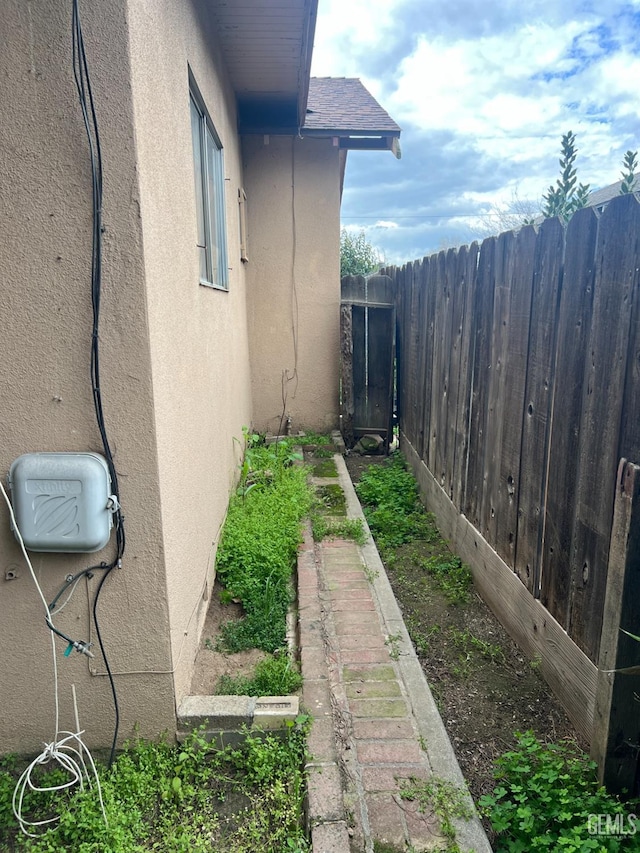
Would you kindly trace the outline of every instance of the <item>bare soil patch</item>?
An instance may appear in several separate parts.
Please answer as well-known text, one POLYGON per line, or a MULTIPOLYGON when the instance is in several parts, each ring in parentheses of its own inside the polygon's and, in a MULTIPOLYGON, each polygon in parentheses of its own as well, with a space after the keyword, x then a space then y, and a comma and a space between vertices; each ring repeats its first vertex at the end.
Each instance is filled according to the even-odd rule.
POLYGON ((216 645, 220 632, 220 626, 227 621, 240 618, 243 614, 242 606, 234 603, 222 604, 220 597, 223 588, 217 580, 212 590, 211 599, 202 633, 200 645, 196 658, 194 671, 191 684, 191 695, 216 695, 218 679, 222 676, 248 676, 252 674, 257 663, 266 657, 266 653, 256 648, 232 654, 217 651, 216 645))
MULTIPOLYGON (((433 554, 436 546, 422 541, 414 541, 396 550, 394 559, 385 564, 389 579, 464 775, 475 800, 494 789, 493 764, 498 756, 515 745, 514 733, 531 729, 544 742, 571 739, 586 749, 558 701, 538 673, 536 661, 529 661, 509 636, 477 593, 472 588, 467 604, 450 604, 424 566, 426 559, 433 554)), ((350 455, 345 460, 354 484, 369 465, 385 462, 383 457, 362 457, 350 455)))

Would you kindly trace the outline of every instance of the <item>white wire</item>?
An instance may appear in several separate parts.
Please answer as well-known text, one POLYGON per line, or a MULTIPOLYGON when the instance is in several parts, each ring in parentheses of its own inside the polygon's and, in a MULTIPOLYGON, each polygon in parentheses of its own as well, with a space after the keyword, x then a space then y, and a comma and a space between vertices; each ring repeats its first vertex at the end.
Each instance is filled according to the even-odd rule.
MULTIPOLYGON (((22 832, 28 836, 37 837, 39 833, 31 830, 43 829, 60 820, 60 815, 37 821, 29 821, 22 814, 25 794, 30 790, 38 793, 64 791, 76 786, 83 790, 86 784, 90 789, 95 781, 97 788, 99 801, 105 825, 107 821, 98 773, 93 759, 88 749, 81 739, 82 731, 73 732, 59 731, 59 691, 55 639, 54 632, 49 628, 52 646, 55 714, 55 736, 50 744, 45 743, 43 752, 32 761, 20 776, 13 793, 12 806, 14 815, 18 821, 22 832), (33 782, 32 774, 40 766, 55 761, 68 775, 67 781, 56 786, 39 786, 33 782), (84 758, 85 752, 92 772, 91 775, 84 758)), ((51 612, 35 573, 16 520, 12 505, 2 482, 0 480, 0 490, 7 506, 15 534, 46 613, 47 619, 51 623, 51 612)), ((73 693, 77 728, 79 728, 74 688, 73 693)), ((75 584, 68 598, 57 612, 66 605, 75 589, 75 584)))
POLYGON ((73 584, 68 596, 62 604, 50 612, 51 616, 56 615, 62 612, 71 599, 73 595, 78 584, 82 578, 80 575, 73 584))

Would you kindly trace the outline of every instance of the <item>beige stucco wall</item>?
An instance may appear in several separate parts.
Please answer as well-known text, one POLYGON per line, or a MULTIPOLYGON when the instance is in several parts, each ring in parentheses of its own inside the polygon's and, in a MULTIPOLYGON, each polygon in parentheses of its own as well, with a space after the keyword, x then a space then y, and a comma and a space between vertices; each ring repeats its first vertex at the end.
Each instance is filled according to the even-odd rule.
MULTIPOLYGON (((64 0, 37 3, 9 0, 0 4, 3 47, 0 53, 0 288, 0 400, 0 475, 4 480, 13 459, 28 451, 101 451, 93 410, 89 372, 91 325, 90 280, 91 246, 91 189, 87 143, 71 70, 70 4, 64 0)), ((101 337, 102 384, 107 423, 120 479, 128 542, 123 569, 110 575, 100 600, 101 629, 114 671, 166 672, 174 668, 168 634, 168 606, 164 568, 164 542, 158 534, 161 522, 152 382, 130 88, 124 0, 102 4, 81 4, 104 153, 104 262, 101 337)), ((11 533, 4 504, 0 508, 0 750, 35 751, 54 734, 50 639, 36 591, 11 533), (4 580, 9 569, 17 571, 17 580, 4 580)), ((105 671, 98 651, 94 662, 75 653, 64 659, 62 641, 58 646, 62 729, 73 727, 70 683, 76 684, 81 721, 89 744, 109 744, 112 735, 113 713, 108 680, 88 670, 105 671)), ((173 725, 174 691, 171 675, 118 676, 122 736, 130 735, 138 721, 144 734, 155 734, 173 725)), ((112 557, 113 547, 95 555, 33 554, 33 565, 49 601, 68 574, 112 557)), ((86 586, 82 582, 57 622, 76 639, 89 639, 88 599, 92 600, 100 573, 86 586)))
POLYGON ((245 136, 243 142, 245 183, 248 199, 248 269, 249 340, 255 428, 272 432, 278 429, 283 413, 292 415, 292 430, 307 429, 323 432, 338 426, 339 308, 340 291, 339 270, 339 238, 340 176, 339 150, 331 140, 280 136, 245 136))
POLYGON ((242 183, 234 97, 220 62, 215 33, 204 13, 207 3, 178 0, 131 0, 129 7, 131 59, 149 330, 151 367, 153 379, 158 468, 172 648, 177 699, 188 692, 193 661, 213 577, 215 552, 231 489, 237 477, 240 446, 233 438, 242 439, 242 427, 251 423, 251 411, 244 267, 240 260, 238 190, 242 183), (229 274, 229 292, 200 286, 195 248, 196 224, 188 80, 190 67, 224 148, 229 274))
MULTIPOLYGON (((100 599, 101 628, 116 679, 121 715, 121 740, 137 731, 150 737, 175 727, 175 705, 187 691, 214 576, 215 554, 230 494, 237 478, 243 425, 275 430, 282 414, 283 377, 293 428, 329 429, 337 424, 340 156, 330 140, 247 137, 241 150, 236 131, 235 102, 202 0, 112 0, 107 4, 80 4, 104 156, 104 246, 101 333, 102 386, 106 419, 119 477, 128 540, 123 568, 111 574, 100 599), (192 71, 224 147, 229 271, 228 293, 198 285, 195 212, 187 69, 192 71), (249 265, 240 262, 238 188, 248 191, 249 265)), ((29 451, 101 451, 89 379, 90 335, 91 186, 87 143, 71 69, 70 2, 8 0, 0 5, 0 31, 6 35, 0 55, 0 324, 0 475, 4 479, 14 458, 29 451)), ((0 503, 0 751, 35 751, 54 734, 50 640, 37 594, 9 528, 7 509, 0 503)), ((93 662, 74 653, 66 659, 59 643, 61 727, 72 728, 71 683, 76 686, 82 723, 89 745, 109 745, 113 722, 111 694, 99 652, 93 662)), ((69 574, 113 556, 113 546, 95 555, 33 555, 33 565, 49 601, 69 574)), ((76 639, 95 639, 87 614, 100 576, 80 585, 57 622, 76 639)))
MULTIPOLYGON (((101 332, 102 385, 107 423, 119 475, 128 542, 123 569, 111 574, 100 600, 101 628, 116 678, 121 715, 121 738, 131 735, 137 723, 142 735, 154 736, 175 726, 175 705, 187 691, 212 579, 215 550, 237 468, 242 426, 252 421, 244 274, 239 258, 237 190, 242 184, 234 101, 223 71, 211 59, 217 48, 200 33, 200 5, 178 0, 114 0, 107 4, 81 4, 103 150, 105 243, 101 332), (195 208, 188 92, 189 63, 225 148, 230 278, 228 294, 199 286, 195 250, 195 208)), ((0 32, 10 34, 0 55, 2 120, 0 127, 0 270, 2 334, 0 341, 0 475, 4 478, 13 459, 29 450, 101 450, 93 412, 89 374, 90 320, 91 196, 87 144, 71 71, 70 4, 64 0, 36 4, 10 0, 0 5, 0 32)), ((7 509, 0 505, 0 644, 0 750, 33 751, 54 734, 50 642, 38 597, 9 529, 7 509), (5 571, 16 570, 18 579, 5 582, 5 571)), ((59 645, 63 728, 72 727, 70 684, 75 683, 88 744, 110 744, 113 714, 108 682, 99 656, 92 662, 76 654, 64 659, 59 645)), ((34 566, 49 601, 69 574, 112 555, 112 547, 97 555, 33 555, 34 566)), ((92 637, 87 613, 98 578, 81 585, 57 622, 78 640, 92 637)))

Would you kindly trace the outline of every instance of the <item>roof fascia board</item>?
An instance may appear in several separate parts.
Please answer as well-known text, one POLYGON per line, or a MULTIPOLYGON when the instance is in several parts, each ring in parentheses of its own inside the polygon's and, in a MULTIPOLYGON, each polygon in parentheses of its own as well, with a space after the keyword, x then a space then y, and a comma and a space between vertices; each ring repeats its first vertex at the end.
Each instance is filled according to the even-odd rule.
POLYGON ((318 0, 305 0, 306 20, 306 25, 303 39, 302 52, 298 83, 298 127, 302 127, 306 114, 308 100, 311 71, 311 66, 318 9, 318 0))

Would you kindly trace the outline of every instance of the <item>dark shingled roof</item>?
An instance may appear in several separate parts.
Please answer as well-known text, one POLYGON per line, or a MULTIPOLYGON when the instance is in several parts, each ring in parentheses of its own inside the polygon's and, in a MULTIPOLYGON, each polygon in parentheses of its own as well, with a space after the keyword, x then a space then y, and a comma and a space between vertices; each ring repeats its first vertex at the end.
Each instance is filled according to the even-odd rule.
MULTIPOLYGON (((605 204, 612 199, 619 196, 622 184, 622 180, 617 182, 606 187, 594 191, 589 194, 587 204, 588 207, 598 207, 605 204)), ((634 194, 638 197, 640 193, 640 181, 635 180, 633 190, 634 194)))
POLYGON ((339 133, 377 133, 387 135, 399 136, 400 128, 367 90, 358 78, 312 78, 310 80, 306 117, 303 129, 313 131, 335 131, 339 133))

